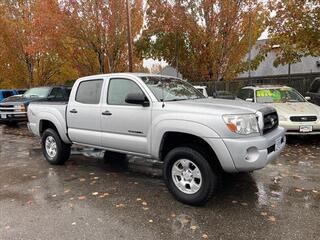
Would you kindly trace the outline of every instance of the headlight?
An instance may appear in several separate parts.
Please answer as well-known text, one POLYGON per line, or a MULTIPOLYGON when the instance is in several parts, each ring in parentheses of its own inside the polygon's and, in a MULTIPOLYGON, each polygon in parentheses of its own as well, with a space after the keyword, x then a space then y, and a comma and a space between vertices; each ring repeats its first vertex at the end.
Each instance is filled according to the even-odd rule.
POLYGON ((255 114, 245 114, 241 115, 224 115, 223 118, 229 130, 235 133, 243 135, 246 135, 254 133, 259 133, 258 119, 257 121, 258 116, 255 114))
POLYGON ((26 108, 24 104, 22 104, 18 106, 18 110, 21 112, 26 112, 26 108))

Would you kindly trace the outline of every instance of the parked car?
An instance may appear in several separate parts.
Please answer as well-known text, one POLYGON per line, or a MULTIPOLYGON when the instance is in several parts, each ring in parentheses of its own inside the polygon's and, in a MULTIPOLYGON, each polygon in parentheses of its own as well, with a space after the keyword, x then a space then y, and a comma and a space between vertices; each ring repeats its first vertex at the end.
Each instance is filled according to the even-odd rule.
POLYGON ((243 88, 239 91, 238 98, 242 99, 246 101, 253 102, 270 106, 274 107, 277 111, 279 116, 279 124, 287 130, 286 134, 298 135, 315 134, 320 134, 320 107, 307 101, 299 92, 294 89, 290 87, 284 86, 265 86, 248 86, 243 88))
POLYGON ((227 91, 216 91, 216 89, 213 93, 213 98, 227 99, 231 99, 234 100, 235 98, 235 97, 231 92, 227 91))
POLYGON ((316 78, 312 83, 309 90, 307 94, 310 98, 310 100, 311 102, 320 106, 320 78, 316 78))
POLYGON ((206 86, 194 86, 194 88, 195 88, 201 92, 205 97, 208 97, 207 88, 206 86))
POLYGON ((28 90, 24 89, 16 89, 12 91, 16 92, 15 93, 15 95, 22 95, 28 90))
POLYGON ((70 93, 70 87, 57 86, 53 87, 39 87, 30 89, 22 95, 18 96, 12 96, 4 100, 0 104, 0 123, 10 124, 14 124, 20 122, 27 121, 27 110, 28 106, 31 102, 40 101, 67 101, 70 93))
POLYGON ((29 128, 32 133, 41 137, 42 149, 46 160, 51 164, 62 164, 69 158, 71 145, 76 144, 107 150, 105 157, 116 156, 123 159, 128 154, 164 161, 163 175, 168 188, 177 199, 185 203, 193 205, 201 205, 206 203, 217 189, 220 171, 233 172, 246 172, 262 168, 271 161, 277 158, 285 145, 285 130, 278 126, 277 111, 271 107, 237 101, 207 98, 187 82, 176 78, 147 74, 140 74, 116 73, 111 74, 91 76, 78 79, 72 89, 68 103, 31 102, 28 109, 29 128))
POLYGON ((1 102, 5 99, 16 94, 15 93, 13 90, 0 90, 0 102, 1 102))

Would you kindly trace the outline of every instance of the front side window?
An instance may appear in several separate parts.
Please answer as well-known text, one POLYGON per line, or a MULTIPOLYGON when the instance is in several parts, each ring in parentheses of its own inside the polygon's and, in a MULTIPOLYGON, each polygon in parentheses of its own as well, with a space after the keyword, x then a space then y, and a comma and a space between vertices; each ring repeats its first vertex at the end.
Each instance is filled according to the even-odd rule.
POLYGON ((238 94, 238 98, 243 99, 241 100, 245 100, 249 98, 254 99, 254 91, 251 89, 241 89, 238 94))
POLYGON ((52 97, 53 95, 55 99, 56 98, 60 99, 64 98, 64 91, 60 88, 53 88, 53 89, 50 94, 52 97))
POLYGON ((23 96, 26 98, 44 98, 48 97, 49 93, 51 89, 50 87, 38 87, 40 88, 35 88, 29 89, 29 90, 25 92, 23 96))
POLYGON ((257 103, 276 103, 295 102, 305 102, 304 98, 295 90, 291 88, 279 88, 277 89, 265 89, 257 90, 256 93, 257 103))
POLYGON ((102 88, 103 80, 90 80, 88 81, 84 81, 79 84, 75 100, 78 102, 86 104, 98 104, 100 101, 101 92, 102 88))
POLYGON ((136 83, 131 80, 127 79, 111 79, 109 83, 107 102, 107 103, 111 105, 133 105, 124 101, 129 93, 137 93, 144 94, 140 88, 136 83))
POLYGON ((175 101, 195 99, 201 98, 205 98, 204 95, 190 84, 184 81, 178 79, 165 77, 151 76, 149 77, 141 77, 141 78, 157 99, 159 101, 175 101))

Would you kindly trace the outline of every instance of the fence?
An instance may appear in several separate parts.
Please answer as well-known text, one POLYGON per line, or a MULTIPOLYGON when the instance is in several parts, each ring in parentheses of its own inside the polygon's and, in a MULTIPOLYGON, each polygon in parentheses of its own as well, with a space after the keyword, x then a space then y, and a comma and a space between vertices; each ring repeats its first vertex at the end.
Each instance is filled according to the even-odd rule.
POLYGON ((320 72, 318 73, 296 74, 289 75, 291 76, 285 75, 279 75, 260 77, 252 77, 251 79, 247 78, 240 78, 230 81, 223 81, 219 82, 215 81, 205 82, 193 82, 194 85, 203 85, 207 86, 207 90, 209 94, 215 90, 220 91, 224 90, 232 92, 235 95, 242 87, 250 85, 284 85, 292 87, 298 90, 301 94, 305 95, 308 91, 310 86, 312 82, 315 78, 320 77, 320 72))

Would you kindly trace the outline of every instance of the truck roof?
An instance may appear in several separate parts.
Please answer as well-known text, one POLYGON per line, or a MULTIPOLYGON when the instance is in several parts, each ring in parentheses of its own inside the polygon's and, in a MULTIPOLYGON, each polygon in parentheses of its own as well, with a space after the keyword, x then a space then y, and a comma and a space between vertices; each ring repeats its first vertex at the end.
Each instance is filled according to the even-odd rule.
POLYGON ((128 76, 145 77, 159 77, 170 78, 174 78, 179 79, 179 78, 171 76, 157 74, 147 73, 133 73, 125 72, 122 72, 118 73, 114 73, 104 74, 92 75, 84 77, 79 78, 79 79, 84 80, 93 80, 98 78, 109 77, 115 77, 120 75, 123 76, 128 76))

